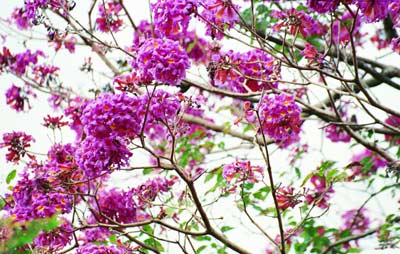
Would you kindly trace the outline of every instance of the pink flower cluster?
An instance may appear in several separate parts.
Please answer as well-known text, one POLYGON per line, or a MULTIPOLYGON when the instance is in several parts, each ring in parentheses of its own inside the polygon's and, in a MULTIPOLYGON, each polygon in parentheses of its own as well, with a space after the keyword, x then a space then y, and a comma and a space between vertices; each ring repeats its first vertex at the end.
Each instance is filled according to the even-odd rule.
POLYGON ((140 121, 136 115, 135 111, 138 106, 138 99, 131 97, 126 93, 121 93, 116 95, 108 93, 103 93, 84 107, 81 118, 81 121, 84 126, 84 130, 86 134, 97 138, 103 138, 111 136, 126 137, 135 137, 140 129, 140 121))
POLYGON ((344 230, 349 229, 350 231, 353 235, 360 234, 364 232, 369 229, 370 221, 367 215, 366 214, 367 208, 363 208, 359 210, 357 209, 353 209, 346 212, 342 215, 342 219, 344 220, 344 224, 342 228, 342 230, 344 230))
POLYGON ((279 77, 280 69, 275 63, 273 58, 267 53, 261 50, 257 49, 256 50, 252 50, 245 53, 235 53, 232 51, 227 52, 224 56, 223 54, 214 55, 214 61, 217 66, 214 71, 215 77, 214 81, 216 86, 229 89, 229 90, 242 93, 252 91, 260 91, 263 89, 267 89, 276 88, 278 84, 274 81, 279 77))
POLYGON ((158 177, 156 178, 150 179, 138 186, 127 191, 119 190, 114 188, 109 190, 103 190, 99 192, 97 196, 98 202, 93 202, 94 211, 101 210, 101 214, 89 218, 89 221, 99 220, 105 223, 111 223, 110 219, 119 223, 129 223, 141 221, 150 218, 150 214, 147 214, 146 209, 151 207, 151 204, 158 195, 168 192, 177 181, 177 178, 172 178, 170 179, 158 177))
POLYGON ((301 51, 300 54, 305 57, 308 61, 308 64, 311 65, 315 65, 320 66, 323 60, 323 58, 314 46, 306 42, 304 50, 301 51))
POLYGON ((23 111, 25 108, 26 103, 28 105, 28 109, 32 109, 29 103, 29 97, 28 97, 26 92, 20 87, 14 85, 14 84, 5 92, 7 106, 8 105, 10 105, 10 107, 18 112, 23 111))
POLYGON ((319 13, 323 13, 332 12, 336 10, 340 3, 340 0, 333 0, 329 1, 323 0, 307 0, 307 5, 310 9, 319 13))
POLYGON ((197 7, 197 0, 159 0, 154 4, 152 4, 152 8, 154 19, 154 27, 159 36, 169 38, 175 40, 181 38, 182 34, 186 34, 191 17, 190 16, 194 11, 197 7))
POLYGON ((126 248, 114 245, 109 245, 107 246, 103 245, 99 245, 91 243, 88 243, 77 248, 76 250, 76 254, 125 254, 132 253, 126 249, 126 248))
POLYGON ((162 90, 158 90, 136 97, 130 97, 127 93, 115 94, 106 93, 99 96, 94 100, 83 105, 81 115, 77 115, 75 121, 76 127, 83 126, 83 130, 86 135, 85 139, 81 142, 76 153, 76 160, 78 165, 85 173, 89 177, 96 177, 107 173, 111 168, 118 169, 129 164, 129 159, 132 154, 127 147, 128 143, 142 132, 152 139, 163 139, 169 136, 168 130, 172 128, 176 123, 176 117, 181 107, 180 102, 176 97, 162 90))
MULTIPOLYGON (((333 142, 343 142, 347 143, 351 141, 351 136, 347 133, 345 129, 339 125, 331 124, 330 124, 324 128, 324 132, 325 132, 327 137, 333 142)), ((343 108, 339 108, 338 112, 340 115, 343 121, 347 122, 351 122, 352 120, 348 115, 347 108, 348 108, 346 103, 343 108)), ((356 121, 356 119, 353 120, 356 121)))
POLYGON ((68 220, 64 219, 64 223, 60 226, 53 230, 49 232, 42 232, 35 238, 33 242, 36 249, 44 253, 52 253, 60 251, 72 241, 72 237, 73 229, 71 224, 68 220))
POLYGON ((70 212, 72 207, 72 197, 66 194, 62 194, 61 190, 52 189, 48 182, 41 178, 37 178, 34 176, 29 176, 29 174, 25 172, 12 190, 12 194, 6 194, 7 204, 5 208, 16 221, 28 221, 35 218, 47 218, 57 213, 65 214, 70 212))
POLYGON ((100 2, 99 5, 99 16, 96 20, 97 27, 100 31, 105 32, 111 32, 109 31, 115 32, 119 31, 121 27, 123 24, 123 20, 121 19, 121 15, 120 13, 122 9, 122 7, 119 2, 115 0, 110 0, 112 1, 100 2))
POLYGON ((190 66, 189 58, 187 54, 178 42, 168 39, 147 39, 139 49, 137 53, 137 58, 134 64, 145 80, 146 79, 153 80, 157 82, 166 83, 172 85, 178 85, 181 80, 186 77, 186 71, 190 66))
POLYGON ((257 166, 251 165, 251 161, 241 161, 237 160, 231 163, 224 166, 222 173, 223 178, 226 180, 229 185, 233 185, 227 191, 231 193, 235 192, 238 183, 244 182, 255 183, 262 179, 264 174, 263 175, 264 170, 261 166, 257 166))
POLYGON ((368 149, 365 149, 364 151, 360 153, 353 156, 351 160, 356 163, 350 167, 350 168, 352 172, 350 176, 349 175, 349 179, 354 179, 354 177, 361 176, 368 176, 377 171, 379 169, 377 168, 382 168, 387 166, 387 162, 382 157, 368 149))
POLYGON ((30 147, 32 141, 35 141, 33 137, 23 132, 15 132, 15 131, 11 133, 7 133, 3 134, 3 140, 0 144, 0 148, 4 148, 7 147, 8 151, 6 155, 6 160, 9 162, 18 163, 22 157, 24 157, 27 152, 26 149, 30 147))
MULTIPOLYGON (((400 117, 394 115, 390 115, 384 122, 396 128, 400 128, 400 117)), ((395 144, 400 144, 400 137, 398 136, 385 135, 385 140, 392 142, 395 144)))
POLYGON ((283 211, 289 208, 289 207, 294 208, 297 204, 301 202, 298 198, 298 195, 295 195, 294 192, 294 188, 289 186, 285 186, 283 187, 279 187, 276 191, 276 197, 278 205, 278 208, 282 210, 283 211))
POLYGON ((230 0, 203 0, 202 4, 204 8, 200 15, 203 20, 206 24, 206 34, 210 36, 213 40, 215 38, 219 40, 223 38, 225 30, 231 29, 240 19, 238 14, 240 11, 240 6, 236 5, 230 0))
POLYGON ((310 179, 311 184, 314 186, 314 189, 305 196, 305 200, 307 204, 311 204, 315 202, 316 206, 321 207, 319 208, 325 209, 329 207, 328 201, 330 197, 330 194, 334 192, 333 188, 331 186, 327 186, 327 182, 326 182, 325 178, 322 177, 317 175, 313 175, 310 179))
POLYGON ((293 8, 287 11, 273 11, 272 16, 277 19, 282 21, 272 26, 274 31, 280 31, 284 28, 288 28, 290 34, 294 35, 298 33, 302 35, 303 37, 307 37, 315 35, 321 35, 325 34, 326 29, 322 24, 316 21, 310 16, 303 11, 298 11, 293 8))
POLYGON ((357 0, 356 3, 362 12, 363 18, 368 22, 375 22, 377 21, 382 20, 387 17, 388 11, 388 6, 390 2, 393 2, 393 0, 379 0, 371 1, 361 0, 357 0))
POLYGON ((276 95, 265 95, 260 103, 259 108, 260 123, 261 125, 259 131, 266 134, 276 142, 279 147, 286 147, 299 140, 300 127, 302 123, 301 116, 301 108, 297 105, 293 96, 285 94, 280 94, 276 95))

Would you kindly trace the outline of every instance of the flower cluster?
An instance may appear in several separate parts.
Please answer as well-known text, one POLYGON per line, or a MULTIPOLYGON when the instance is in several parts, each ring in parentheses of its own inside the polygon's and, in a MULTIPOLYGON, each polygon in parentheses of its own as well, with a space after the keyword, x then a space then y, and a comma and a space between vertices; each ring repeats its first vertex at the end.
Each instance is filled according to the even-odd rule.
POLYGON ((273 11, 272 16, 277 19, 282 21, 272 26, 274 31, 279 31, 283 28, 288 28, 289 33, 293 35, 300 33, 304 37, 308 37, 314 35, 324 35, 326 30, 323 25, 316 21, 310 16, 303 11, 298 11, 293 8, 287 11, 273 11))
POLYGON ((215 81, 215 85, 225 88, 235 92, 261 91, 263 89, 277 88, 277 84, 274 80, 279 77, 279 67, 275 63, 273 58, 268 54, 262 50, 256 49, 257 50, 252 50, 245 53, 235 53, 231 50, 224 55, 214 55, 214 61, 217 65, 215 70, 208 69, 213 72, 211 79, 215 81))
POLYGON ((335 10, 336 10, 340 3, 340 0, 333 0, 329 1, 321 0, 307 0, 307 5, 310 9, 319 13, 323 13, 332 12, 335 10))
POLYGON ((178 85, 180 81, 185 77, 186 71, 190 66, 189 58, 187 54, 178 42, 167 39, 147 39, 137 52, 137 58, 135 63, 140 73, 145 77, 143 78, 148 79, 163 83, 167 83, 171 85, 178 85))
MULTIPOLYGON (((152 203, 158 195, 168 192, 176 182, 177 178, 168 179, 159 177, 156 178, 150 179, 138 186, 127 191, 119 190, 114 188, 109 190, 103 190, 98 193, 97 198, 98 202, 93 205, 95 209, 99 204, 98 208, 104 216, 98 215, 94 217, 90 217, 89 220, 95 222, 95 218, 99 219, 103 222, 108 223, 110 219, 122 223, 129 223, 141 221, 151 217, 147 214, 145 210, 150 207, 152 203)), ((106 235, 107 235, 107 232, 102 232, 106 235)))
POLYGON ((226 191, 231 192, 231 193, 235 191, 238 183, 243 182, 257 183, 263 176, 264 169, 260 166, 256 166, 252 165, 250 161, 241 161, 237 160, 231 163, 224 166, 222 173, 223 178, 227 181, 228 184, 232 185, 232 187, 226 191))
POLYGON ((39 84, 49 86, 50 83, 55 80, 56 77, 58 77, 58 74, 59 68, 55 66, 51 65, 41 64, 43 65, 38 65, 34 66, 32 71, 34 76, 33 79, 39 84))
POLYGON ((48 253, 53 253, 62 250, 66 246, 72 241, 72 235, 73 229, 71 224, 68 220, 64 219, 64 223, 60 226, 53 230, 49 232, 43 232, 38 235, 33 241, 35 247, 39 252, 48 253))
POLYGON ((18 112, 22 111, 24 110, 25 102, 27 102, 29 109, 31 108, 29 104, 29 98, 23 94, 22 88, 21 88, 13 84, 6 92, 5 94, 6 98, 6 103, 11 106, 10 107, 18 112))
POLYGON ((138 100, 127 95, 127 93, 116 94, 104 93, 99 96, 84 107, 82 114, 80 118, 86 134, 98 138, 103 138, 112 136, 125 137, 132 137, 136 136, 140 129, 140 122, 135 112, 138 106, 138 100))
POLYGON ((14 20, 14 21, 16 25, 19 30, 25 30, 31 27, 30 19, 28 15, 26 14, 28 14, 24 8, 15 8, 11 16, 12 20, 14 20))
POLYGON ((6 196, 7 201, 7 205, 5 208, 16 221, 28 221, 37 218, 47 218, 57 213, 65 214, 70 212, 72 207, 72 197, 66 194, 62 194, 59 190, 51 189, 50 185, 46 180, 32 176, 25 172, 22 174, 21 178, 13 188, 12 193, 6 196))
POLYGON ((301 108, 297 105, 293 96, 285 94, 279 94, 277 95, 265 95, 260 103, 259 109, 260 123, 260 131, 266 134, 270 137, 281 147, 285 147, 299 140, 300 126, 302 122, 300 116, 301 112, 301 108))
POLYGON ((313 175, 310 179, 311 183, 314 186, 314 190, 313 190, 305 196, 305 200, 307 204, 311 204, 315 202, 316 206, 320 207, 320 208, 324 209, 328 208, 328 199, 330 198, 330 194, 334 192, 333 188, 331 186, 327 186, 327 182, 326 182, 325 178, 317 175, 313 175))
POLYGON ((111 1, 105 2, 106 3, 102 2, 99 4, 99 16, 96 20, 97 27, 100 31, 105 32, 111 32, 109 31, 115 32, 119 31, 122 25, 123 25, 123 21, 120 16, 121 16, 120 11, 121 13, 122 7, 118 1, 114 0, 111 1))
POLYGON ((81 143, 75 154, 76 158, 76 162, 80 169, 84 171, 85 177, 88 179, 105 175, 111 171, 110 167, 114 167, 117 169, 129 165, 129 158, 133 155, 127 147, 127 142, 120 138, 111 136, 103 138, 97 138, 93 136, 87 136, 81 143))
POLYGON ((349 175, 349 179, 354 179, 354 177, 359 176, 368 176, 377 171, 378 168, 386 167, 387 163, 382 157, 368 149, 365 149, 364 151, 360 153, 353 156, 351 160, 353 161, 353 162, 350 168, 352 172, 350 176, 349 175))
POLYGON ((209 35, 213 39, 215 38, 219 40, 223 38, 225 29, 230 29, 240 20, 238 14, 240 12, 240 8, 238 5, 234 5, 231 0, 207 0, 203 2, 204 8, 200 15, 205 20, 206 24, 206 29, 207 27, 206 34, 209 35))
POLYGON ((336 18, 338 19, 334 21, 332 25, 332 31, 333 41, 337 44, 342 43, 346 43, 350 41, 350 38, 355 38, 353 39, 358 41, 358 40, 361 36, 360 30, 361 26, 361 21, 359 17, 355 18, 354 20, 352 14, 348 11, 341 15, 343 16, 336 18), (354 22, 355 22, 354 27, 354 29, 352 29, 353 23, 354 22), (352 34, 350 36, 350 31, 351 31, 353 30, 352 34))
MULTIPOLYGON (((346 143, 350 142, 351 138, 352 137, 348 134, 344 128, 338 125, 332 124, 330 124, 324 128, 324 132, 325 132, 327 137, 333 142, 342 142, 346 143)), ((347 112, 348 104, 345 104, 343 108, 338 108, 338 112, 343 121, 350 122, 355 122, 356 118, 352 117, 352 118, 349 117, 347 112)))
POLYGON ((76 153, 76 160, 78 165, 85 173, 86 177, 96 177, 108 172, 110 166, 114 166, 117 168, 128 165, 128 161, 132 154, 127 147, 128 140, 136 137, 141 127, 140 122, 135 113, 135 109, 138 104, 138 100, 128 96, 125 92, 117 95, 106 93, 101 95, 94 100, 86 104, 83 108, 82 114, 78 116, 83 128, 84 132, 87 136, 81 143, 76 153))
POLYGON ((388 11, 388 4, 394 0, 377 0, 373 1, 357 0, 356 4, 360 9, 362 11, 363 17, 367 22, 375 22, 383 19, 387 17, 388 11))
MULTIPOLYGON (((189 58, 193 60, 196 63, 206 63, 209 58, 209 53, 208 49, 209 45, 207 41, 199 36, 198 36, 196 32, 192 30, 193 31, 187 31, 184 33, 178 33, 179 37, 174 38, 185 50, 189 58)), ((153 38, 163 39, 165 38, 162 34, 158 33, 155 27, 146 20, 142 20, 137 27, 137 31, 135 31, 134 38, 133 42, 134 48, 139 47, 149 39, 153 38)))
POLYGON ((26 149, 30 147, 30 142, 35 141, 33 137, 23 132, 15 132, 15 131, 11 133, 7 133, 3 134, 3 142, 0 143, 0 148, 3 148, 8 147, 8 152, 6 155, 6 160, 9 162, 18 163, 21 158, 24 157, 27 152, 26 149))
POLYGON ((342 215, 342 219, 344 220, 344 224, 342 228, 342 230, 344 230, 349 229, 352 235, 353 234, 354 235, 362 233, 369 229, 370 221, 368 217, 365 213, 366 213, 367 209, 363 208, 359 210, 357 209, 353 209, 346 212, 342 215))
POLYGON ((286 187, 279 187, 276 191, 276 197, 278 205, 278 208, 282 210, 283 211, 289 208, 289 207, 293 208, 302 201, 298 200, 298 196, 294 194, 294 188, 289 186, 284 186, 286 187))
MULTIPOLYGON (((384 122, 396 128, 400 128, 400 117, 394 115, 390 115, 384 122)), ((392 142, 395 144, 400 144, 400 137, 393 136, 385 134, 385 140, 392 142)))
POLYGON ((31 52, 29 49, 24 52, 16 54, 12 59, 12 63, 10 66, 10 70, 14 73, 18 75, 22 75, 25 74, 27 67, 31 64, 37 64, 38 60, 38 56, 40 56, 44 57, 44 53, 43 52, 39 50, 35 52, 31 52))
POLYGON ((108 245, 108 246, 89 243, 81 246, 76 249, 76 254, 123 254, 132 253, 126 249, 126 248, 114 245, 108 245))
POLYGON ((301 51, 300 54, 305 57, 308 61, 309 66, 310 65, 314 65, 314 64, 318 66, 322 63, 323 58, 314 46, 306 42, 304 50, 301 51))
POLYGON ((152 8, 154 19, 154 23, 155 31, 159 33, 160 37, 164 37, 172 39, 178 39, 183 35, 181 34, 186 34, 191 17, 190 16, 196 8, 197 0, 159 0, 154 4, 152 4, 152 8))

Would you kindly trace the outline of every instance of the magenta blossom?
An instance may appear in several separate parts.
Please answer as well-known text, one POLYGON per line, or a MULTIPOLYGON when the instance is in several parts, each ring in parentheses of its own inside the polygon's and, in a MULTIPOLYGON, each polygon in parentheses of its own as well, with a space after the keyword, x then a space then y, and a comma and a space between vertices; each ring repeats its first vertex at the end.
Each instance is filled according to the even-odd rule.
POLYGON ((137 55, 137 59, 135 64, 140 72, 146 79, 148 78, 158 82, 165 83, 172 85, 178 85, 181 80, 185 78, 186 70, 191 66, 187 54, 178 42, 167 39, 162 40, 160 39, 148 39, 139 49, 137 55))
POLYGON ((33 137, 23 132, 15 132, 15 131, 11 133, 7 133, 3 134, 3 140, 0 144, 0 148, 3 148, 8 147, 8 152, 6 155, 6 160, 9 162, 18 163, 22 157, 24 157, 27 152, 27 148, 31 147, 31 142, 35 141, 33 137))
POLYGON ((286 147, 299 140, 300 127, 302 123, 300 115, 301 113, 301 108, 296 104, 295 99, 292 95, 282 94, 276 95, 265 95, 262 100, 259 107, 260 124, 261 124, 259 131, 265 133, 270 137, 281 147, 286 147))
POLYGON ((120 16, 120 12, 122 9, 122 7, 118 1, 114 0, 103 3, 104 2, 100 2, 99 7, 99 16, 96 20, 96 23, 99 30, 103 32, 111 32, 109 31, 115 32, 119 31, 122 25, 123 25, 123 21, 120 16))
POLYGON ((191 17, 190 16, 196 8, 197 0, 159 0, 154 4, 151 5, 154 17, 154 24, 155 32, 159 33, 160 37, 164 37, 172 39, 179 39, 182 35, 186 34, 191 17))

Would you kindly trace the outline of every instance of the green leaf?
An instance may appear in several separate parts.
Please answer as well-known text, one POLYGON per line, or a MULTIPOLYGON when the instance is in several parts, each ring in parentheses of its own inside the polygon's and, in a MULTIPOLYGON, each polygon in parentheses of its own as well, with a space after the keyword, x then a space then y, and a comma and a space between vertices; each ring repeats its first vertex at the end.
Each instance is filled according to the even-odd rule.
POLYGON ((153 172, 153 169, 151 168, 144 168, 142 173, 144 174, 142 175, 147 175, 153 172))
POLYGON ((297 167, 295 167, 295 172, 297 177, 300 178, 301 178, 301 172, 299 168, 297 167))
POLYGON ((117 236, 115 235, 111 235, 109 238, 109 242, 113 244, 116 244, 117 240, 117 236))
POLYGON ((226 232, 231 230, 235 228, 228 226, 223 226, 221 229, 222 232, 226 232))
POLYGON ((196 237, 196 240, 199 241, 211 241, 212 238, 210 236, 206 235, 202 236, 200 236, 196 237))
POLYGON ((6 203, 2 197, 0 197, 0 211, 3 210, 3 209, 6 204, 6 203))
POLYGON ((196 253, 199 253, 206 249, 208 247, 205 245, 200 246, 198 249, 197 247, 196 253))
POLYGON ((149 225, 144 225, 143 227, 143 231, 149 234, 153 234, 153 228, 149 225))
POLYGON ((314 172, 309 173, 305 178, 304 178, 302 183, 301 186, 302 188, 312 176, 313 174, 314 176, 314 172))
POLYGON ((16 173, 17 173, 16 169, 13 170, 7 175, 6 179, 6 183, 9 184, 10 184, 11 181, 16 177, 16 173))
POLYGON ((145 240, 144 239, 144 243, 155 248, 161 252, 164 252, 164 248, 160 242, 155 239, 151 237, 152 238, 149 238, 145 240))

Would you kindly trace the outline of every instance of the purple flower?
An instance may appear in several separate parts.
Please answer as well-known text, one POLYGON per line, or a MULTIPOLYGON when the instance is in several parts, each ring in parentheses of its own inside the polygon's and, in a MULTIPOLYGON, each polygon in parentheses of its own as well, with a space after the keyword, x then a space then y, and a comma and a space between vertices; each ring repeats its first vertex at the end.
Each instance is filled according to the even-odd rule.
POLYGON ((25 30, 31 27, 31 25, 29 17, 26 12, 25 9, 21 8, 15 8, 13 12, 11 17, 14 21, 18 29, 23 30, 25 30))
POLYGON ((333 0, 329 1, 323 0, 307 0, 307 5, 310 9, 319 13, 323 13, 332 12, 336 10, 340 3, 340 0, 333 0))
POLYGON ((297 105, 293 96, 284 94, 277 95, 265 95, 260 103, 259 112, 261 125, 260 127, 260 131, 266 134, 276 142, 278 146, 285 147, 299 140, 300 126, 302 122, 300 116, 301 112, 301 108, 297 105))
POLYGON ((231 0, 207 0, 203 2, 204 9, 201 13, 202 20, 206 22, 206 28, 207 26, 206 34, 211 36, 213 39, 215 38, 219 40, 223 38, 225 29, 230 29, 240 20, 237 13, 240 12, 240 8, 238 5, 234 5, 231 0))
POLYGON ((99 138, 103 138, 111 136, 126 137, 133 138, 138 134, 141 128, 141 122, 138 118, 136 112, 139 106, 139 99, 131 97, 126 93, 116 94, 116 95, 109 93, 103 93, 94 100, 88 103, 84 108, 80 119, 84 127, 85 134, 99 138))
POLYGON ((356 209, 350 210, 346 212, 341 216, 344 221, 342 228, 342 230, 344 230, 349 229, 350 231, 353 235, 358 234, 360 234, 364 232, 369 228, 370 222, 369 218, 366 215, 367 209, 365 208, 360 209, 360 210, 356 209))
POLYGON ((358 0, 356 3, 359 8, 361 9, 363 16, 367 22, 375 22, 383 19, 387 17, 388 11, 388 6, 391 1, 392 0, 368 0, 370 1, 364 0, 358 0))
POLYGON ((28 106, 29 104, 29 99, 25 96, 24 96, 21 88, 13 84, 6 92, 5 94, 6 98, 6 103, 9 105, 18 112, 23 111, 24 109, 25 102, 28 102, 28 106))
POLYGON ((250 161, 241 161, 237 160, 231 163, 224 166, 222 173, 223 177, 228 183, 234 185, 227 191, 231 193, 235 191, 236 187, 236 183, 239 183, 244 181, 252 183, 258 182, 263 176, 264 169, 260 166, 256 166, 252 165, 250 161))
POLYGON ((277 19, 282 21, 272 26, 274 31, 280 31, 284 28, 288 28, 289 33, 293 35, 297 34, 299 32, 303 37, 307 37, 315 35, 321 35, 325 34, 326 29, 324 28, 322 24, 316 21, 310 16, 303 11, 298 11, 293 8, 287 11, 273 11, 272 16, 277 19))
POLYGON ((95 245, 91 243, 89 243, 84 245, 77 248, 76 250, 76 254, 123 254, 132 253, 123 247, 112 245, 105 246, 103 245, 95 245))
MULTIPOLYGON (((400 117, 394 115, 390 115, 385 121, 387 124, 392 126, 396 128, 400 128, 400 117)), ((396 145, 400 144, 400 137, 398 136, 394 136, 386 134, 385 135, 385 140, 389 141, 395 144, 396 145)))
POLYGON ((21 158, 24 157, 27 152, 26 149, 30 147, 31 146, 30 142, 35 141, 33 137, 23 132, 15 132, 15 131, 11 133, 4 133, 3 136, 3 140, 0 144, 0 148, 3 148, 8 147, 8 152, 6 155, 6 160, 9 162, 18 163, 21 158))
POLYGON ((273 58, 264 51, 256 49, 243 53, 235 53, 231 50, 224 55, 214 55, 214 61, 217 65, 216 69, 214 72, 215 76, 214 78, 216 86, 229 89, 229 90, 242 93, 252 91, 260 91, 263 89, 277 88, 277 83, 273 80, 279 77, 279 68, 275 63, 273 58))
POLYGON ((382 157, 368 149, 365 149, 364 151, 360 153, 353 156, 351 160, 356 163, 350 167, 350 168, 352 172, 350 176, 349 175, 349 179, 354 179, 354 177, 359 176, 368 176, 377 171, 379 169, 377 168, 382 168, 387 166, 387 164, 386 160, 382 158, 382 157))
POLYGON ((189 58, 183 48, 176 42, 169 39, 147 39, 139 49, 137 54, 136 65, 140 73, 147 79, 155 80, 155 81, 172 85, 178 85, 181 80, 186 76, 186 71, 190 66, 189 58))
POLYGON ((72 208, 72 197, 62 193, 61 189, 53 188, 50 185, 45 179, 29 176, 26 172, 22 174, 21 178, 13 188, 12 193, 7 195, 7 199, 9 199, 8 205, 5 208, 11 215, 14 218, 18 221, 28 221, 37 218, 47 218, 57 213, 65 214, 70 212, 72 208))
POLYGON ((115 32, 119 31, 122 25, 123 25, 123 21, 120 16, 120 12, 122 9, 122 7, 118 1, 112 0, 114 1, 109 1, 104 3, 100 1, 99 8, 99 16, 96 20, 96 23, 99 30, 103 32, 111 32, 109 31, 115 32))
POLYGON ((154 17, 154 27, 156 32, 162 37, 166 37, 175 40, 179 39, 182 35, 186 34, 191 17, 190 16, 196 8, 197 0, 159 0, 154 4, 152 4, 152 9, 154 17))
POLYGON ((332 187, 328 187, 327 184, 326 179, 317 175, 313 175, 310 179, 311 184, 313 185, 314 189, 305 196, 305 201, 309 204, 315 202, 316 206, 320 207, 320 208, 324 209, 328 208, 328 201, 330 197, 330 194, 334 192, 333 188, 332 187))
POLYGON ((62 250, 66 246, 72 241, 72 235, 73 229, 71 223, 67 220, 63 218, 64 223, 60 226, 53 230, 49 232, 43 232, 38 235, 33 241, 35 249, 41 252, 51 253, 62 250))
POLYGON ((120 138, 116 137, 112 137, 97 138, 93 136, 87 136, 81 143, 79 147, 76 152, 76 163, 84 173, 86 178, 98 177, 102 175, 110 172, 114 168, 118 169, 124 166, 129 165, 129 159, 132 155, 126 145, 126 141, 120 138))
POLYGON ((33 53, 28 49, 25 52, 16 54, 14 57, 13 62, 10 66, 11 71, 18 75, 22 75, 26 73, 26 68, 31 64, 36 64, 38 61, 38 56, 40 56, 44 57, 44 53, 43 52, 39 50, 33 53))
POLYGON ((352 35, 356 42, 361 35, 360 32, 361 22, 359 17, 357 17, 354 21, 352 16, 350 12, 346 11, 342 16, 337 18, 333 23, 332 28, 332 32, 333 40, 335 44, 344 43, 350 41, 350 35, 349 31, 351 31, 353 22, 355 22, 354 29, 352 35))

